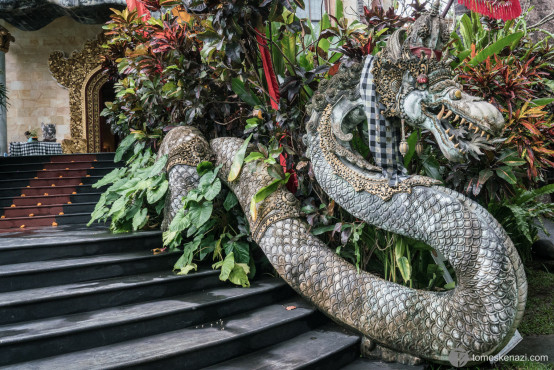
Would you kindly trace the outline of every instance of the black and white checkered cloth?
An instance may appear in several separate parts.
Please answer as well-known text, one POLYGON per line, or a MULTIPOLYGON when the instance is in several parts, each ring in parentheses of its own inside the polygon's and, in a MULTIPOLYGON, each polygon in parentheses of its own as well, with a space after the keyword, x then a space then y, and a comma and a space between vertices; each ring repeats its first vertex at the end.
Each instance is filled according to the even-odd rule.
POLYGON ((373 157, 375 164, 383 169, 383 174, 389 178, 389 182, 391 186, 396 186, 399 180, 406 178, 407 171, 403 164, 403 160, 398 148, 401 140, 401 131, 399 125, 393 125, 385 116, 380 114, 386 108, 379 101, 371 71, 373 62, 375 57, 369 54, 365 60, 360 82, 360 91, 361 97, 364 103, 364 108, 368 123, 369 147, 373 157))
POLYGON ((52 142, 41 142, 36 141, 32 142, 10 142, 9 149, 9 156, 21 156, 44 155, 49 155, 62 154, 62 148, 60 143, 52 142))

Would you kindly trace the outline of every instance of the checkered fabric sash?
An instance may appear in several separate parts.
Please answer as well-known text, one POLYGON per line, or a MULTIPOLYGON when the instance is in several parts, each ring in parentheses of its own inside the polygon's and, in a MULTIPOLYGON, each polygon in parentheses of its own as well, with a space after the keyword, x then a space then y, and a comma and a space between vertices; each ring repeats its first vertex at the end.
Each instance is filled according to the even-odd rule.
POLYGON ((374 159, 375 164, 383 169, 383 174, 389 178, 389 182, 391 186, 396 186, 399 180, 406 178, 407 171, 403 164, 403 160, 398 148, 401 140, 400 126, 395 125, 379 113, 385 110, 384 105, 379 100, 371 71, 373 62, 375 57, 369 54, 365 59, 364 65, 359 86, 361 97, 364 103, 364 108, 368 123, 369 147, 374 159))
POLYGON ((52 142, 40 142, 37 141, 33 142, 11 142, 9 148, 9 156, 22 156, 41 155, 45 155, 62 154, 62 149, 60 143, 52 142))

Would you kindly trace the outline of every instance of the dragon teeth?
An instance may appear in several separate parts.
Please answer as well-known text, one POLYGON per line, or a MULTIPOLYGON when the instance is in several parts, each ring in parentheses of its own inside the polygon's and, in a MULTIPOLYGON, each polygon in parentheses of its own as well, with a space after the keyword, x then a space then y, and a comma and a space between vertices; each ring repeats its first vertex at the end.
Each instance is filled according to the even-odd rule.
POLYGON ((445 106, 443 104, 441 110, 438 114, 437 117, 440 121, 441 120, 445 110, 445 106))
POLYGON ((447 139, 449 139, 451 142, 454 137, 454 135, 451 136, 447 139))
POLYGON ((458 148, 460 144, 458 143, 453 146, 456 148, 458 148))
POLYGON ((449 128, 444 132, 447 134, 449 134, 450 130, 450 128, 449 128))
POLYGON ((469 125, 469 129, 472 129, 473 127, 473 125, 470 121, 469 125))
POLYGON ((474 133, 475 131, 475 133, 479 132, 479 127, 476 126, 475 129, 474 133))
POLYGON ((465 118, 462 118, 461 122, 460 123, 460 124, 464 124, 466 122, 465 118))
POLYGON ((485 131, 481 131, 481 135, 479 136, 483 137, 485 135, 485 131))
POLYGON ((457 114, 454 119, 453 118, 452 122, 456 122, 459 118, 459 117, 457 114))
POLYGON ((490 140, 490 136, 491 135, 487 134, 487 140, 490 140))
POLYGON ((445 119, 451 116, 452 115, 452 111, 448 111, 444 117, 445 119))

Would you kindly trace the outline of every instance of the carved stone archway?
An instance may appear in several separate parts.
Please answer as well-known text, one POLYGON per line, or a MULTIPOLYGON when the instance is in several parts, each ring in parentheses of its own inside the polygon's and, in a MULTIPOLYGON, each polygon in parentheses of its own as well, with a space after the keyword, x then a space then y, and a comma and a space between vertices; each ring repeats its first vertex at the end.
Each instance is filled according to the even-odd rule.
POLYGON ((49 55, 49 67, 52 75, 58 83, 69 90, 70 122, 70 131, 72 140, 76 143, 86 141, 87 144, 83 151, 90 152, 100 152, 99 115, 99 95, 100 89, 107 79, 101 72, 100 68, 101 64, 100 56, 103 50, 101 46, 104 41, 103 35, 101 33, 96 40, 90 40, 86 42, 82 50, 73 52, 70 57, 66 57, 63 52, 57 51, 49 55))

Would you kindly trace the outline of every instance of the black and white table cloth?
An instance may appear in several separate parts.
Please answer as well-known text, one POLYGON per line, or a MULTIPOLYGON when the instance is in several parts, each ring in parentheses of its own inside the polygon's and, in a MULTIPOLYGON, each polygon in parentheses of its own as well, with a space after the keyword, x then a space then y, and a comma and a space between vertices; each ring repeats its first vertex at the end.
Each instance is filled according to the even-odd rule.
POLYGON ((36 141, 32 142, 10 142, 9 149, 9 156, 21 156, 44 155, 49 155, 62 154, 62 150, 61 143, 51 142, 41 142, 36 141))

